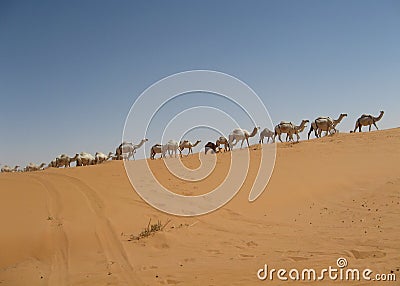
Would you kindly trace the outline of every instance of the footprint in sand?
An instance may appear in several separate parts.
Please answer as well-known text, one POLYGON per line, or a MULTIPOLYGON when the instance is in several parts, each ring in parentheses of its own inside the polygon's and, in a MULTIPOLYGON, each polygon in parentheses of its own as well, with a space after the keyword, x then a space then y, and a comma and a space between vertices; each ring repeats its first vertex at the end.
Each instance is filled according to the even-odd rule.
POLYGON ((251 246, 258 246, 258 244, 253 241, 250 241, 245 244, 250 247, 251 246))
POLYGON ((290 259, 296 262, 299 261, 309 260, 307 259, 309 258, 303 257, 299 257, 294 256, 290 257, 287 257, 290 259))
POLYGON ((253 258, 256 256, 249 254, 240 254, 238 255, 242 258, 253 258))
POLYGON ((172 279, 166 279, 165 281, 167 285, 175 285, 180 283, 183 281, 180 281, 172 279))
POLYGON ((385 252, 377 251, 366 251, 350 250, 350 253, 357 259, 375 258, 381 258, 386 256, 386 254, 385 252))
POLYGON ((218 250, 210 249, 206 251, 214 254, 223 254, 218 250))

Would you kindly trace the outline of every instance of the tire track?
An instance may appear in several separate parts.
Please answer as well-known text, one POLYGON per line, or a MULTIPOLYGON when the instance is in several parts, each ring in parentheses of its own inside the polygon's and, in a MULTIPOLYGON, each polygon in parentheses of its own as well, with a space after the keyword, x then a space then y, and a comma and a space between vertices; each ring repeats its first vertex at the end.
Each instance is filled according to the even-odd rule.
POLYGON ((67 235, 63 227, 60 215, 62 209, 61 198, 53 184, 42 178, 42 176, 36 175, 29 175, 29 177, 33 179, 43 186, 47 192, 46 203, 50 217, 55 220, 58 226, 50 225, 52 246, 54 249, 54 254, 52 258, 51 267, 48 280, 48 285, 69 285, 69 243, 67 235))
POLYGON ((141 281, 134 275, 134 270, 131 264, 120 240, 105 213, 105 206, 102 200, 94 189, 87 185, 86 183, 79 179, 68 175, 63 174, 49 173, 48 175, 62 178, 71 184, 77 187, 77 188, 83 195, 86 198, 88 206, 95 216, 96 221, 95 225, 96 229, 96 234, 103 250, 107 258, 107 260, 112 262, 111 268, 117 270, 113 273, 118 277, 119 274, 126 285, 142 285, 141 281))

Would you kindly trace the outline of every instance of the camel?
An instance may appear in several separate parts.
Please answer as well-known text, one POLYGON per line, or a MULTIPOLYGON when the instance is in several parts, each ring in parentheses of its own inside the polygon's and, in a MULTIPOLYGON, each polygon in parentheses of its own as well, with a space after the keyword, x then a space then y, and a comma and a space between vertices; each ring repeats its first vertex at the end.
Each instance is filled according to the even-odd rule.
MULTIPOLYGON (((151 149, 150 155, 150 159, 155 159, 155 155, 157 154, 161 154, 161 159, 163 156, 162 149, 163 149, 161 144, 156 144, 152 146, 151 149)), ((164 150, 166 149, 165 147, 164 150)))
POLYGON ((267 143, 269 143, 270 138, 273 143, 273 140, 274 132, 270 130, 267 128, 266 128, 264 129, 260 132, 260 135, 259 144, 263 144, 264 141, 263 141, 266 136, 268 138, 267 143))
POLYGON ((229 138, 229 145, 231 149, 241 140, 241 149, 245 140, 246 140, 248 147, 249 147, 249 145, 248 138, 253 137, 255 136, 260 128, 261 127, 254 127, 254 128, 251 134, 246 130, 244 129, 239 128, 235 129, 230 133, 229 138))
POLYGON ((364 114, 360 116, 361 117, 357 119, 355 127, 353 132, 355 133, 357 129, 358 129, 360 133, 361 131, 362 126, 369 126, 369 131, 371 131, 371 127, 373 124, 376 128, 376 130, 379 130, 376 124, 383 116, 384 115, 384 111, 380 111, 380 115, 377 117, 375 117, 369 114, 364 114))
POLYGON ((334 118, 333 123, 333 130, 335 133, 339 131, 336 128, 337 125, 341 122, 343 118, 349 116, 345 113, 341 113, 343 114, 340 114, 338 119, 335 120, 334 118))
POLYGON ((13 168, 12 168, 7 165, 6 165, 1 168, 1 172, 17 172, 19 167, 18 165, 13 168))
POLYGON ((281 134, 284 133, 288 134, 289 137, 291 141, 294 141, 293 136, 293 134, 296 134, 297 138, 297 142, 299 141, 300 137, 298 133, 303 131, 306 126, 306 123, 310 122, 309 121, 309 120, 302 120, 301 124, 299 126, 295 126, 292 122, 288 122, 282 121, 276 126, 275 127, 275 131, 273 141, 274 143, 277 134, 280 141, 281 142, 282 142, 281 138, 281 134))
POLYGON ((335 120, 329 117, 325 117, 321 116, 317 118, 313 123, 312 121, 311 127, 308 133, 308 140, 310 137, 310 135, 313 130, 314 132, 314 136, 318 138, 322 136, 322 131, 326 131, 325 137, 326 136, 333 131, 337 132, 336 126, 341 122, 343 118, 347 116, 347 114, 343 113, 339 115, 338 119, 335 120))
POLYGON ((7 165, 6 165, 1 168, 1 172, 5 173, 8 172, 12 172, 12 168, 7 165))
POLYGON ((166 143, 168 144, 163 145, 161 149, 162 149, 162 155, 163 153, 165 158, 165 154, 167 150, 170 157, 172 157, 172 154, 173 152, 176 158, 177 152, 178 151, 180 151, 181 154, 181 151, 179 147, 179 143, 177 141, 173 140, 170 140, 166 143))
POLYGON ((168 152, 169 156, 172 157, 172 153, 175 153, 175 158, 178 150, 179 151, 180 151, 179 144, 177 141, 173 140, 169 140, 167 143, 167 144, 162 145, 160 144, 156 144, 152 146, 150 154, 150 159, 155 159, 155 155, 157 154, 161 154, 161 158, 166 157, 166 153, 168 152))
POLYGON ((62 154, 55 158, 55 167, 60 168, 60 167, 64 167, 65 168, 70 167, 70 158, 69 156, 65 154, 62 154))
MULTIPOLYGON (((302 130, 304 130, 306 126, 305 123, 303 126, 302 124, 298 126, 294 125, 295 133, 296 135, 297 133, 297 141, 298 143, 299 136, 298 134, 302 132, 304 131, 302 130)), ((290 137, 288 133, 286 137, 286 142, 288 142, 289 137, 290 137)), ((293 136, 292 138, 291 136, 290 141, 294 141, 293 136)), ((306 120, 304 121, 307 123, 310 121, 306 120)))
POLYGON ((208 150, 209 151, 210 149, 214 151, 214 153, 217 153, 217 148, 218 146, 212 142, 208 142, 205 146, 205 153, 206 155, 208 150))
POLYGON ((135 144, 128 142, 124 142, 120 144, 117 148, 115 153, 117 158, 117 160, 125 159, 129 160, 132 156, 135 161, 134 153, 135 155, 136 151, 136 150, 140 148, 144 143, 148 141, 149 140, 145 138, 140 141, 139 144, 135 144))
POLYGON ((219 150, 219 152, 221 152, 221 148, 220 145, 224 145, 224 151, 230 151, 230 148, 229 143, 227 138, 223 136, 222 136, 218 138, 215 144, 219 150))
POLYGON ((56 168, 56 160, 52 160, 47 166, 47 168, 54 167, 52 168, 56 168))
POLYGON ((96 160, 94 156, 90 154, 85 152, 81 152, 81 153, 75 155, 76 159, 76 166, 83 166, 94 165, 96 160))
POLYGON ((105 153, 100 152, 96 152, 95 157, 95 164, 100 164, 106 161, 112 157, 113 153, 114 152, 109 152, 109 154, 107 155, 103 154, 105 153))
POLYGON ((39 166, 33 163, 29 163, 24 169, 25 172, 36 171, 41 170, 45 165, 46 167, 46 163, 43 163, 40 165, 39 166))
POLYGON ((193 152, 192 148, 196 146, 200 143, 202 142, 199 140, 197 140, 194 144, 187 140, 186 140, 179 142, 179 148, 181 155, 182 153, 182 152, 185 148, 189 149, 187 156, 188 155, 191 153, 193 154, 193 152))

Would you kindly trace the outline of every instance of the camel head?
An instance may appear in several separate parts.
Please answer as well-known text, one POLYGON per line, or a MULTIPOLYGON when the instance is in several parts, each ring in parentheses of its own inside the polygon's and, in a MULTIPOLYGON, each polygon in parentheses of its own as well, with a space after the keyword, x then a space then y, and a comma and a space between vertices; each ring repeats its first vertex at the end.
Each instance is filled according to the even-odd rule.
POLYGON ((380 115, 377 117, 372 117, 374 122, 376 122, 380 120, 383 116, 384 115, 384 111, 380 111, 380 115))
POLYGON ((254 127, 252 133, 248 136, 250 137, 254 137, 257 133, 260 128, 261 127, 254 127))
POLYGON ((307 125, 305 124, 309 123, 309 120, 302 120, 300 127, 301 126, 307 127, 307 125))
POLYGON ((339 115, 342 117, 347 117, 349 115, 347 113, 343 113, 339 115))
POLYGON ((193 145, 192 147, 194 147, 198 145, 200 142, 201 144, 201 140, 197 140, 193 145))

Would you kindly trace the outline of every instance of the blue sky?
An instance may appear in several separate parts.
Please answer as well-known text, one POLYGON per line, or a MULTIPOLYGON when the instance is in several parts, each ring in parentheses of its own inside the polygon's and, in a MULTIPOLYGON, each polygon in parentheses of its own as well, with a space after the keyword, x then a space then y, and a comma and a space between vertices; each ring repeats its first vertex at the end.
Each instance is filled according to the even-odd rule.
MULTIPOLYGON (((344 131, 352 130, 356 118, 363 113, 379 114, 379 110, 385 110, 385 116, 378 124, 380 128, 399 127, 400 87, 400 2, 383 1, 153 1, 0 1, 0 164, 23 165, 29 162, 47 162, 61 153, 73 154, 82 151, 93 152, 114 150, 121 139, 125 119, 133 102, 151 84, 174 73, 195 69, 210 69, 233 75, 248 84, 260 97, 268 109, 274 123, 284 120, 299 122, 302 118, 312 119, 320 115, 338 116, 342 111, 349 114, 340 127, 344 131)), ((143 136, 139 135, 132 140, 138 141, 143 136)))

